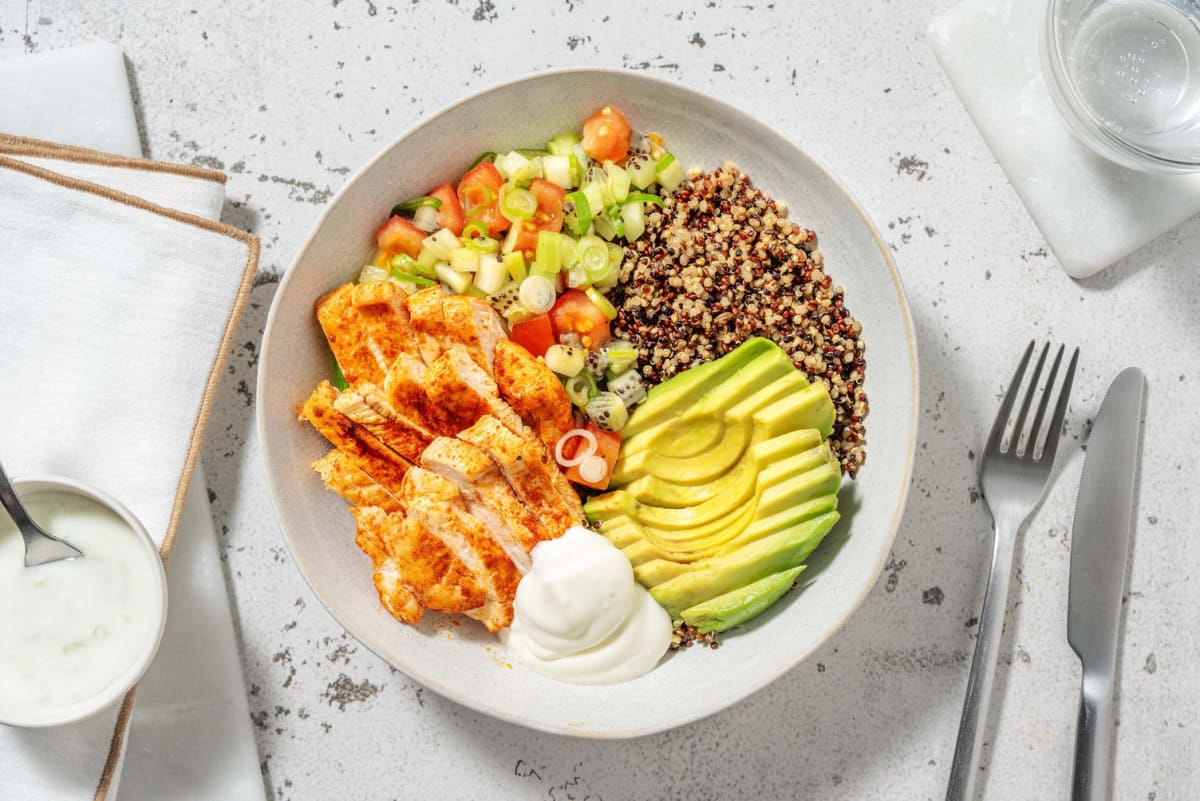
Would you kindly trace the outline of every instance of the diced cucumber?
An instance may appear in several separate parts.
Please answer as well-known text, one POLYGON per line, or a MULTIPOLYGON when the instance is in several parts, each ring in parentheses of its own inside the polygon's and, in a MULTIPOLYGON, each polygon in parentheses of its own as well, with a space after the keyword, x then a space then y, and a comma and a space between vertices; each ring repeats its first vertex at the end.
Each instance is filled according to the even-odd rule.
POLYGON ((388 270, 372 265, 365 265, 359 274, 358 283, 364 283, 387 280, 391 276, 388 270))
POLYGON ((669 153, 656 163, 657 179, 666 191, 673 191, 679 187, 686 177, 682 165, 673 155, 669 153))
POLYGON ((604 166, 607 177, 607 183, 614 202, 619 203, 623 202, 628 195, 631 181, 630 177, 626 170, 611 162, 606 162, 604 166))
POLYGON ((471 285, 473 276, 471 273, 464 273, 456 271, 447 262, 439 262, 435 267, 435 271, 438 278, 450 288, 454 292, 460 294, 464 294, 471 285))
POLYGON ((618 234, 617 225, 607 213, 608 212, 604 212, 594 217, 593 222, 596 234, 607 240, 613 240, 618 234))
POLYGON ((483 254, 478 261, 478 269, 475 276, 474 285, 489 295, 498 292, 508 282, 509 276, 504 264, 492 254, 483 254))
POLYGON ((550 154, 557 155, 570 155, 575 145, 579 144, 580 138, 576 132, 572 131, 568 131, 556 135, 546 144, 546 149, 550 154))
POLYGON ((426 248, 435 256, 438 261, 449 261, 451 251, 463 247, 462 243, 455 234, 447 228, 442 228, 430 236, 425 238, 422 243, 424 248, 426 248))
POLYGON ((570 189, 573 185, 571 174, 570 158, 566 155, 551 155, 542 158, 542 171, 545 179, 565 189, 570 189))
POLYGON ((628 202, 621 208, 621 216, 624 228, 624 235, 627 240, 632 242, 640 238, 645 229, 644 205, 639 202, 628 202))
POLYGON ((614 339, 604 345, 602 350, 607 356, 607 374, 610 380, 628 370, 637 361, 637 352, 628 340, 614 339))
POLYGON ((531 159, 516 151, 512 151, 496 158, 495 166, 504 178, 523 185, 529 183, 533 178, 542 176, 542 168, 539 157, 531 159))
POLYGON ((433 267, 440 259, 431 251, 427 247, 422 247, 416 261, 432 275, 433 267))
POLYGON ((653 161, 648 154, 640 153, 630 156, 626 164, 626 170, 629 174, 632 185, 642 190, 655 183, 657 175, 653 161))
POLYGON ((481 252, 472 248, 462 247, 454 249, 450 252, 448 260, 452 269, 458 272, 471 273, 478 271, 480 262, 481 252))
POLYGON ((524 280, 528 273, 523 253, 518 251, 505 254, 503 258, 503 263, 505 268, 512 280, 518 282, 524 280))
POLYGON ((589 209, 589 214, 592 219, 604 214, 605 205, 603 199, 603 194, 599 185, 595 183, 584 183, 579 191, 587 198, 589 209))

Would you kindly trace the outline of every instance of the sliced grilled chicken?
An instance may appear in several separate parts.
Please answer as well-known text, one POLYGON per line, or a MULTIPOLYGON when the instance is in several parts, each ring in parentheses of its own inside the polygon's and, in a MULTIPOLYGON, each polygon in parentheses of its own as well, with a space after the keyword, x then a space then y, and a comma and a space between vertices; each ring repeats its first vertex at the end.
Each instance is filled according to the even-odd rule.
POLYGON ((301 417, 308 420, 327 440, 345 454, 357 468, 365 473, 393 495, 399 497, 402 480, 411 463, 379 440, 363 426, 354 422, 335 408, 334 404, 339 392, 327 381, 322 381, 302 407, 301 417))
POLYGON ((459 433, 457 437, 479 447, 497 464, 517 496, 541 521, 552 537, 558 537, 570 526, 579 524, 582 519, 582 507, 578 496, 567 481, 542 443, 530 433, 518 434, 505 427, 494 416, 483 416, 472 426, 459 433))
POLYGON ((359 389, 351 388, 338 394, 333 401, 334 408, 356 424, 361 426, 394 451, 413 463, 419 461, 421 453, 434 436, 424 425, 403 418, 396 413, 382 396, 381 392, 371 383, 360 384, 375 402, 370 404, 359 389))
POLYGON ((353 506, 362 507, 378 507, 386 512, 397 512, 403 509, 395 497, 354 465, 353 460, 348 456, 335 448, 313 464, 313 468, 321 477, 326 487, 340 496, 353 506))
POLYGON ((443 343, 448 340, 443 312, 443 300, 448 296, 446 290, 439 285, 421 290, 407 297, 406 306, 419 348, 419 355, 426 364, 431 363, 442 353, 443 343))
POLYGON ((531 564, 529 553, 539 541, 550 538, 550 533, 520 500, 490 457, 476 446, 458 439, 441 437, 434 440, 426 449, 421 458, 421 466, 446 478, 456 486, 466 501, 469 512, 483 523, 522 573, 528 572, 531 564))
POLYGON ((389 369, 383 385, 383 392, 389 404, 398 411, 404 412, 422 421, 428 429, 436 433, 444 433, 447 429, 446 415, 429 397, 425 389, 427 365, 419 355, 400 354, 389 369))
POLYGON ((352 386, 363 380, 381 385, 389 367, 400 353, 418 354, 417 341, 404 302, 404 291, 393 282, 372 282, 364 284, 346 284, 320 298, 316 304, 317 318, 348 383, 352 386))
POLYGON ((502 339, 496 343, 494 367, 496 384, 500 395, 535 433, 545 446, 552 451, 562 436, 575 427, 571 403, 560 380, 544 363, 538 361, 522 346, 507 339, 502 339))
POLYGON ((483 415, 495 416, 508 426, 523 429, 524 424, 513 410, 499 396, 496 383, 471 357, 465 347, 455 345, 451 347, 429 365, 425 375, 425 388, 430 401, 440 409, 451 432, 457 432, 471 425, 483 415))
MULTIPOLYGON (((468 513, 464 499, 456 486, 444 477, 415 466, 406 476, 402 501, 406 508, 405 533, 411 538, 418 536, 409 529, 420 528, 419 537, 430 536, 439 540, 471 575, 471 579, 485 594, 485 601, 468 610, 457 609, 480 621, 492 632, 510 625, 512 618, 512 603, 520 577, 517 567, 480 521, 468 513)), ((404 574, 407 579, 412 571, 405 560, 404 574)), ((391 551, 401 557, 400 551, 389 541, 391 551)), ((427 608, 437 608, 426 602, 427 608)))
MULTIPOLYGON (((392 516, 382 508, 368 506, 351 510, 355 518, 357 527, 356 544, 371 558, 374 569, 374 583, 382 605, 398 620, 412 624, 419 623, 425 609, 404 582, 399 560, 389 552, 384 539, 383 530, 386 521, 392 516)), ((402 514, 394 515, 402 520, 402 514)))
POLYGON ((446 340, 443 344, 444 349, 452 344, 465 347, 474 361, 490 375, 494 374, 493 361, 497 343, 506 339, 506 332, 499 316, 491 305, 477 298, 461 295, 451 295, 443 299, 442 310, 446 340))

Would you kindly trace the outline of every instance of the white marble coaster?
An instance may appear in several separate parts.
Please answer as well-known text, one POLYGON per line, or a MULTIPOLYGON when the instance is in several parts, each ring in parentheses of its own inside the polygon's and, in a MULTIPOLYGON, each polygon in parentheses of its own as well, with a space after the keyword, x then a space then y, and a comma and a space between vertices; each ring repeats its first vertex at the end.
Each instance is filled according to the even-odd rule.
POLYGON ((964 105, 1064 269, 1074 278, 1086 278, 1139 248, 1200 212, 1200 175, 1163 175, 1140 173, 1110 163, 1078 141, 1063 122, 1042 78, 1039 35, 1045 18, 1045 0, 965 0, 934 19, 927 30, 931 46, 964 105))

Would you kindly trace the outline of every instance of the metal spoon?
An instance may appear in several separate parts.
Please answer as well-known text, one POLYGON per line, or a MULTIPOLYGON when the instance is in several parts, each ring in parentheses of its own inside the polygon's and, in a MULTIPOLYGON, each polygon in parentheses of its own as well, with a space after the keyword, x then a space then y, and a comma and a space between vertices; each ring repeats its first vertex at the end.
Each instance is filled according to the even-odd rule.
POLYGON ((46 532, 32 520, 18 498, 12 485, 0 463, 0 503, 15 523, 23 536, 25 547, 25 566, 30 567, 61 560, 82 557, 83 553, 68 543, 46 532))

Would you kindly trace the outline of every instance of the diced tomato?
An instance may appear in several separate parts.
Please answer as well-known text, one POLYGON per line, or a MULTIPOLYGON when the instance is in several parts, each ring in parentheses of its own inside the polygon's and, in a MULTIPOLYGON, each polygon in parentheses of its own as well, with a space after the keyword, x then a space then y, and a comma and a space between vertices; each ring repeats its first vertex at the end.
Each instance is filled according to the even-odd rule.
POLYGON ((543 230, 557 232, 561 231, 563 222, 563 207, 566 194, 565 190, 552 182, 536 177, 528 187, 537 199, 537 208, 532 218, 516 223, 519 227, 513 250, 520 250, 525 253, 527 260, 532 260, 536 247, 538 233, 543 230))
MULTIPOLYGON (((595 455, 599 456, 605 460, 606 466, 605 474, 601 480, 596 482, 585 481, 580 474, 578 465, 567 468, 564 475, 571 481, 598 490, 604 490, 608 488, 615 463, 618 457, 621 440, 620 432, 612 432, 601 429, 590 421, 584 427, 596 437, 597 447, 595 455)), ((568 459, 572 458, 582 443, 583 439, 577 437, 564 451, 564 456, 568 459), (573 453, 565 453, 569 448, 573 453)))
POLYGON ((499 191, 504 182, 499 172, 491 162, 483 162, 463 175, 457 189, 457 193, 466 222, 480 221, 487 225, 490 234, 494 236, 506 230, 510 225, 509 220, 502 215, 499 209, 499 191))
POLYGON ((379 228, 376 234, 377 247, 385 254, 390 256, 402 253, 414 258, 418 256, 427 233, 418 228, 409 220, 399 216, 393 216, 379 228))
POLYGON ((510 340, 522 346, 534 356, 544 356, 549 347, 557 343, 549 315, 543 314, 513 325, 510 332, 510 340))
POLYGON ((569 332, 576 332, 585 348, 595 349, 607 342, 611 337, 609 321, 602 311, 589 299, 585 293, 577 289, 570 289, 559 297, 549 313, 554 329, 554 333, 559 336, 569 332))
POLYGON ((582 146, 589 156, 598 161, 624 162, 628 154, 631 130, 630 125, 622 114, 611 106, 606 105, 586 120, 583 125, 582 146))
POLYGON ((457 236, 461 235, 464 224, 464 213, 458 197, 453 187, 449 183, 439 186, 430 192, 429 196, 436 198, 441 201, 441 205, 438 209, 440 227, 449 229, 457 236))

